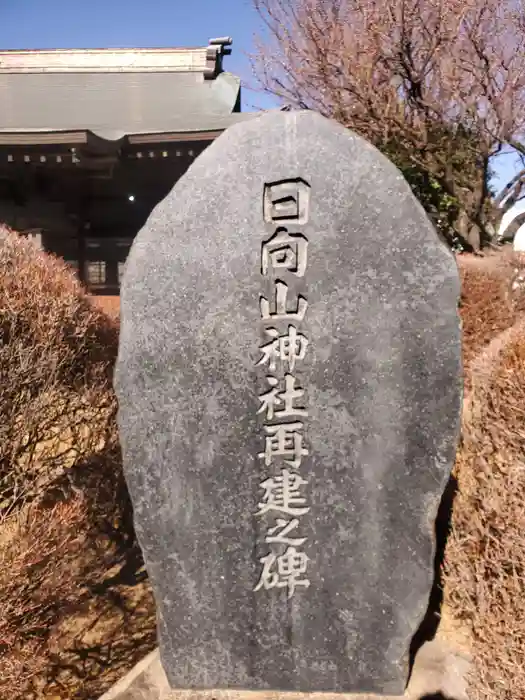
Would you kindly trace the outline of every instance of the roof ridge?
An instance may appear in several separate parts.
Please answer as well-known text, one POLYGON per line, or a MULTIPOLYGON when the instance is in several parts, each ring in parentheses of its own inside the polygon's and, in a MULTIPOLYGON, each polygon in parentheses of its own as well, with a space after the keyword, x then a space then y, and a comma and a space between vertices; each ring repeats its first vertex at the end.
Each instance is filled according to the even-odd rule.
POLYGON ((223 71, 223 57, 231 54, 232 39, 228 37, 210 39, 208 46, 192 48, 174 47, 160 47, 98 48, 17 49, 0 50, 0 73, 48 73, 93 72, 140 72, 163 71, 201 72, 206 79, 213 79, 223 71))

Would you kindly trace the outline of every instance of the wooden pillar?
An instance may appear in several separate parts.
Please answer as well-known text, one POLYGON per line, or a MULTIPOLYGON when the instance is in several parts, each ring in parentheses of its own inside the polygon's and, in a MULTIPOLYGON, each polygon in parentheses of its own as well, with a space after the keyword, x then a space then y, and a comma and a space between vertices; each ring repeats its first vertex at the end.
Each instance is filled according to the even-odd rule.
POLYGON ((75 193, 74 209, 77 222, 77 245, 78 267, 78 275, 82 284, 86 285, 87 281, 87 275, 86 264, 87 260, 86 251, 86 238, 89 234, 89 222, 88 215, 90 198, 89 193, 85 191, 88 189, 89 183, 82 180, 78 182, 79 191, 75 193))
POLYGON ((86 283, 87 276, 86 263, 86 222, 84 216, 79 215, 78 220, 77 233, 78 255, 78 275, 82 284, 86 283))
POLYGON ((118 289, 119 285, 118 274, 118 262, 114 255, 109 255, 105 258, 106 268, 106 287, 111 290, 118 289))

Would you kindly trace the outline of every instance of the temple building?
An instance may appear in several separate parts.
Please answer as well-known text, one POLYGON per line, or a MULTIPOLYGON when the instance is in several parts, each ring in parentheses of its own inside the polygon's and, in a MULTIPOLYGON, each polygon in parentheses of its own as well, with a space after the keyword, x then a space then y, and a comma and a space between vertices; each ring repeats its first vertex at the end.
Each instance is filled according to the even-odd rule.
POLYGON ((250 118, 254 113, 240 114, 241 90, 239 78, 223 70, 223 58, 231 53, 230 38, 219 38, 202 48, 0 51, 0 221, 33 238, 37 244, 69 262, 92 293, 107 294, 118 293, 119 281, 132 240, 155 206, 167 194, 196 156, 227 127, 242 119, 250 118))

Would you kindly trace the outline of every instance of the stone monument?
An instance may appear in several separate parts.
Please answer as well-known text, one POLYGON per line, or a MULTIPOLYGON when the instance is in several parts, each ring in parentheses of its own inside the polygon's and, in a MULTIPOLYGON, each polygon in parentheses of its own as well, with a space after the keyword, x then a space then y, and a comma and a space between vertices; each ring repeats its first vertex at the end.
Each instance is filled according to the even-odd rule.
POLYGON ((348 130, 312 112, 274 112, 231 127, 202 154, 154 211, 133 244, 121 289, 121 336, 116 381, 125 471, 134 507, 136 528, 157 601, 161 659, 173 688, 403 693, 407 681, 409 644, 425 613, 433 580, 434 520, 454 460, 461 403, 460 325, 457 310, 459 284, 455 258, 441 241, 398 170, 372 146, 348 130))

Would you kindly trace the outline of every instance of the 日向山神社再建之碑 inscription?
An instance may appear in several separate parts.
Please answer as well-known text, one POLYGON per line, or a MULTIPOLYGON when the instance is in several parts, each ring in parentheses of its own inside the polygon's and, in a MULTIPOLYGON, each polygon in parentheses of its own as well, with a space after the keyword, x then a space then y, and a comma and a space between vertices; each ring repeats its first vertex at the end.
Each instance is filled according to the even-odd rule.
POLYGON ((279 224, 271 236, 263 242, 261 254, 261 272, 263 276, 270 276, 275 287, 275 304, 261 294, 259 298, 263 336, 272 339, 258 347, 262 354, 256 366, 265 365, 270 374, 265 375, 266 390, 259 394, 260 407, 256 413, 264 415, 264 450, 258 455, 270 472, 259 485, 263 493, 256 516, 268 518, 268 526, 264 535, 264 542, 269 550, 259 559, 261 566, 260 576, 254 590, 284 588, 290 599, 299 588, 309 588, 308 567, 311 560, 305 550, 307 536, 301 536, 301 519, 311 511, 307 501, 308 479, 301 475, 303 460, 309 454, 304 444, 304 429, 308 411, 304 403, 305 391, 299 385, 295 375, 306 355, 308 341, 298 326, 288 323, 281 332, 271 324, 288 322, 301 323, 307 313, 308 301, 304 296, 298 296, 295 303, 288 299, 287 275, 305 277, 308 257, 308 239, 300 232, 290 232, 283 224, 283 218, 293 224, 308 222, 309 185, 298 178, 266 185, 264 191, 263 219, 270 224, 279 224))
POLYGON ((455 458, 461 402, 461 349, 458 311, 459 281, 454 257, 441 241, 398 169, 366 141, 339 125, 311 112, 268 113, 225 130, 194 162, 152 214, 132 245, 121 287, 121 327, 116 379, 124 470, 133 504, 136 530, 157 603, 160 651, 164 667, 173 688, 403 694, 407 680, 410 642, 426 612, 433 579, 435 515, 455 458))

